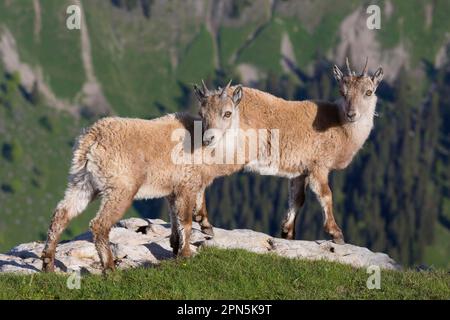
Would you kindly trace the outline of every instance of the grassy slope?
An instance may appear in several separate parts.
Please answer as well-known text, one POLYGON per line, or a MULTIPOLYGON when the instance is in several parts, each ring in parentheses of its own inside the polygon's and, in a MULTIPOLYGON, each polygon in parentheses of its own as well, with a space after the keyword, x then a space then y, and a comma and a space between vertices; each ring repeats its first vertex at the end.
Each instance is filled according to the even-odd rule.
POLYGON ((425 8, 429 1, 423 0, 416 0, 412 5, 410 1, 401 0, 395 2, 395 9, 391 17, 382 21, 382 26, 378 33, 378 37, 383 47, 390 48, 394 47, 401 42, 406 45, 409 54, 411 54, 411 61, 413 66, 417 65, 422 58, 434 63, 434 58, 437 52, 442 45, 450 27, 450 20, 445 16, 450 9, 450 3, 447 1, 438 1, 434 2, 435 8, 432 13, 433 17, 430 25, 426 27, 425 20, 425 8))
POLYGON ((44 78, 58 97, 67 98, 73 98, 76 93, 80 90, 85 78, 80 53, 80 39, 79 32, 69 30, 65 27, 66 11, 69 1, 50 0, 48 1, 41 1, 42 19, 41 32, 36 36, 34 32, 34 13, 32 1, 17 3, 8 5, 3 1, 0 2, 0 25, 6 25, 15 38, 20 57, 24 61, 33 66, 41 65, 44 74, 44 78))
MULTIPOLYGON (((337 31, 341 22, 350 11, 355 8, 355 1, 347 1, 336 7, 323 6, 323 2, 316 5, 321 8, 321 20, 317 27, 312 31, 308 31, 305 27, 304 22, 292 17, 284 17, 277 15, 270 22, 258 35, 250 45, 242 51, 241 55, 237 62, 245 62, 253 64, 262 70, 277 73, 281 73, 281 54, 280 50, 282 35, 287 33, 293 46, 297 62, 303 68, 313 61, 317 54, 324 54, 338 42, 338 35, 337 31)), ((230 56, 231 46, 227 44, 224 48, 223 56, 230 56)), ((241 39, 248 31, 244 29, 232 39, 241 39)), ((225 29, 224 36, 231 38, 229 30, 225 29)))
POLYGON ((280 49, 281 37, 283 29, 282 21, 277 19, 272 21, 265 27, 248 47, 243 51, 238 59, 238 63, 250 63, 265 71, 269 71, 277 73, 281 73, 280 56, 280 49))
POLYGON ((248 23, 250 24, 240 27, 236 27, 222 26, 219 30, 220 54, 220 58, 222 61, 224 67, 229 68, 230 66, 230 59, 232 56, 247 39, 251 34, 258 26, 254 23, 248 23))
MULTIPOLYGON (((19 93, 18 88, 14 86, 9 94, 9 104, 0 103, 0 205, 0 252, 3 252, 20 243, 44 238, 49 224, 53 209, 62 197, 66 186, 71 154, 72 145, 81 128, 89 124, 86 120, 75 121, 68 113, 58 112, 42 103, 34 105, 30 103, 19 93), (9 160, 5 155, 5 147, 13 143, 19 151, 15 159, 9 160)), ((67 239, 88 229, 88 222, 94 215, 95 203, 89 211, 73 221, 62 238, 67 239)), ((9 81, 3 76, 0 80, 0 87, 9 81)), ((129 210, 128 216, 133 215, 133 210, 129 210)), ((3 74, 1 65, 0 74, 3 74)))
MULTIPOLYGON (((178 111, 177 99, 183 94, 179 83, 189 84, 202 78, 207 78, 214 70, 212 61, 213 57, 212 40, 205 28, 199 26, 199 22, 193 19, 173 17, 183 32, 174 39, 173 28, 170 19, 156 16, 146 20, 138 11, 127 12, 116 9, 106 2, 97 3, 85 1, 85 10, 91 38, 92 50, 95 71, 103 87, 108 100, 119 115, 142 117, 155 117, 164 113, 178 111), (178 64, 172 65, 169 51, 174 51, 178 64)), ((181 15, 188 15, 182 11, 181 15)))
POLYGON ((431 246, 426 247, 424 257, 424 262, 429 265, 433 265, 438 267, 450 269, 450 231, 437 222, 435 232, 435 242, 431 246))
POLYGON ((174 107, 165 96, 169 96, 167 90, 173 87, 170 80, 168 56, 161 48, 162 44, 158 44, 151 31, 155 32, 140 16, 124 19, 118 19, 116 10, 108 2, 100 3, 84 2, 92 47, 93 62, 96 74, 102 85, 107 98, 113 108, 119 115, 128 116, 146 117, 158 115, 158 111, 155 107, 154 102, 159 102, 170 108, 174 107), (97 4, 102 8, 96 8, 97 4), (169 83, 168 87, 163 85, 169 83))
MULTIPOLYGON (((155 16, 148 20, 133 12, 118 11, 107 2, 83 1, 90 35, 95 72, 115 112, 120 115, 146 117, 153 117, 162 113, 178 110, 176 100, 181 94, 179 81, 187 84, 208 77, 212 72, 212 40, 199 21, 192 20, 188 14, 181 13, 179 38, 174 39, 170 23, 162 17, 155 16), (175 67, 171 65, 168 50, 175 42, 179 64, 175 67)), ((85 123, 76 123, 66 115, 57 113, 44 105, 36 108, 16 97, 12 113, 0 107, 0 118, 4 120, 7 133, 0 135, 0 146, 16 138, 27 152, 22 160, 12 163, 0 158, 0 183, 9 183, 13 182, 22 186, 22 190, 13 194, 0 191, 0 252, 9 249, 13 244, 42 238, 50 219, 51 211, 64 191, 71 152, 70 143, 85 123), (39 119, 46 115, 52 120, 54 129, 49 131, 39 124, 39 119), (30 185, 30 179, 40 179, 41 187, 30 185), (34 161, 41 175, 31 173, 34 161)), ((65 29, 65 9, 70 1, 51 0, 42 2, 42 31, 36 38, 33 31, 34 14, 32 2, 15 3, 7 7, 4 1, 0 1, 0 24, 7 26, 16 39, 21 59, 34 66, 41 66, 46 80, 59 98, 73 99, 85 79, 80 54, 80 41, 79 32, 65 29)), ((276 15, 267 28, 262 31, 252 44, 243 50, 238 63, 245 62, 253 64, 266 71, 281 72, 280 61, 280 44, 282 33, 287 32, 293 45, 297 61, 302 68, 313 60, 317 51, 324 53, 336 44, 338 26, 341 21, 359 2, 346 1, 335 7, 317 3, 322 20, 314 30, 308 31, 304 28, 308 22, 276 15)), ((384 47, 392 47, 399 43, 401 36, 410 47, 414 62, 423 57, 431 60, 440 45, 445 33, 450 27, 450 20, 444 17, 449 5, 444 1, 438 1, 431 27, 425 29, 423 16, 425 1, 418 1, 416 6, 408 5, 410 1, 396 1, 394 15, 389 19, 382 20, 382 29, 378 32, 380 41, 384 47)), ((230 57, 241 45, 258 24, 254 22, 239 28, 220 27, 220 55, 226 68, 233 69, 226 64, 230 57)), ((94 208, 73 223, 66 237, 86 230, 88 221, 93 214, 94 208)), ((426 262, 438 264, 433 257, 443 250, 448 232, 437 234, 436 247, 431 248, 426 262)), ((132 209, 128 215, 136 214, 132 209)))
POLYGON ((366 286, 368 275, 364 269, 356 269, 349 266, 321 261, 313 262, 283 258, 272 255, 260 255, 240 250, 223 250, 208 248, 192 259, 166 261, 156 268, 119 271, 109 275, 106 281, 103 277, 90 275, 82 278, 80 290, 70 290, 66 287, 67 277, 53 274, 39 274, 31 276, 0 275, 0 299, 446 299, 450 298, 450 277, 443 272, 381 271, 381 290, 369 290, 366 286))
POLYGON ((205 27, 203 27, 186 49, 183 55, 183 57, 177 69, 178 76, 180 80, 187 84, 194 83, 206 75, 211 75, 214 69, 213 58, 214 53, 212 39, 205 27))
MULTIPOLYGON (((0 103, 0 115, 3 131, 0 137, 0 145, 3 151, 7 145, 13 143, 21 150, 20 155, 10 161, 2 154, 1 160, 0 183, 2 187, 0 194, 1 211, 0 232, 0 248, 4 250, 20 241, 36 239, 40 237, 40 233, 45 233, 51 215, 51 211, 57 202, 58 198, 62 196, 67 179, 67 174, 71 149, 70 144, 79 131, 78 126, 69 115, 55 112, 53 109, 41 104, 35 106, 30 104, 17 91, 11 94, 10 108, 0 103), (13 186, 15 190, 8 191, 8 186, 13 186)), ((3 77, 2 82, 6 81, 3 77)))

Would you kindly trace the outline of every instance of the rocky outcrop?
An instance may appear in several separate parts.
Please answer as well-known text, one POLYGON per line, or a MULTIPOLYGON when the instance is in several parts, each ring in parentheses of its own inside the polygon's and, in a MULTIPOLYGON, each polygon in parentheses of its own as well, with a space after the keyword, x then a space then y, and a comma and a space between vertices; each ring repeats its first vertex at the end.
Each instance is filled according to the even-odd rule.
POLYGON ((339 45, 329 52, 328 57, 331 61, 334 61, 343 65, 346 56, 348 56, 354 68, 359 71, 364 64, 366 56, 369 58, 369 71, 374 72, 378 66, 382 66, 386 70, 390 71, 385 73, 384 80, 390 83, 395 80, 402 67, 409 67, 409 62, 410 54, 402 42, 398 43, 395 47, 387 49, 383 49, 376 36, 377 30, 370 30, 366 25, 368 16, 365 6, 361 6, 345 18, 340 25, 339 30, 339 34, 340 40, 339 45))
MULTIPOLYGON (((384 269, 400 269, 399 265, 386 254, 373 252, 368 249, 348 244, 342 245, 337 245, 329 241, 314 241, 286 240, 272 237, 263 233, 243 229, 229 230, 214 228, 215 234, 213 238, 202 233, 198 224, 194 223, 191 244, 192 250, 197 253, 202 247, 209 246, 227 249, 242 249, 258 253, 273 253, 284 257, 317 260, 321 259, 343 263, 358 267, 366 267, 372 265, 376 265, 384 269)), ((170 225, 162 220, 131 218, 119 222, 112 230, 110 234, 111 248, 117 260, 117 268, 124 268, 148 266, 158 264, 161 260, 173 258, 172 250, 169 243, 170 225)), ((73 240, 59 243, 56 254, 56 270, 61 273, 77 271, 96 274, 101 273, 100 262, 92 240, 92 233, 88 232, 75 237, 73 240)), ((5 254, 0 254, 0 272, 27 273, 40 272, 42 265, 40 257, 44 244, 40 242, 33 242, 18 245, 5 254)))

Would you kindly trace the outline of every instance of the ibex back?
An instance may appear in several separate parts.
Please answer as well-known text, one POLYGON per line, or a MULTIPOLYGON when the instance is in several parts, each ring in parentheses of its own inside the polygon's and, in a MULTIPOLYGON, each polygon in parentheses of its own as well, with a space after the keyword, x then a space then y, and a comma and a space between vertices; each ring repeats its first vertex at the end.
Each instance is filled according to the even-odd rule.
POLYGON ((383 76, 383 72, 380 67, 372 77, 367 75, 367 62, 361 74, 357 75, 351 71, 347 60, 347 68, 348 74, 344 76, 338 67, 334 66, 333 73, 338 83, 342 98, 335 103, 320 101, 287 101, 255 89, 243 88, 242 99, 238 105, 220 103, 223 99, 227 99, 239 91, 239 87, 227 88, 227 93, 222 95, 206 95, 200 89, 197 93, 201 101, 200 114, 203 120, 205 132, 204 137, 204 144, 213 147, 222 140, 229 129, 238 127, 244 131, 251 129, 279 129, 279 151, 280 159, 276 168, 269 168, 257 161, 248 161, 244 168, 250 171, 289 177, 289 208, 282 224, 282 236, 288 239, 295 239, 295 223, 297 212, 305 200, 305 189, 308 184, 317 196, 323 209, 325 231, 330 234, 336 243, 344 243, 343 233, 335 221, 332 206, 332 193, 329 186, 328 177, 330 170, 346 168, 367 139, 372 128, 377 99, 375 92, 383 76))
POLYGON ((201 165, 188 163, 184 164, 173 163, 173 151, 177 144, 192 146, 194 118, 186 114, 178 113, 152 120, 117 118, 106 118, 98 121, 83 134, 79 138, 74 151, 68 185, 64 198, 56 207, 48 232, 47 241, 42 255, 44 271, 53 271, 56 246, 61 234, 71 220, 78 215, 98 196, 101 200, 100 210, 90 224, 96 247, 104 270, 114 269, 115 263, 109 244, 109 233, 112 227, 123 215, 134 199, 167 197, 169 205, 172 229, 171 244, 175 255, 187 256, 191 254, 189 241, 193 213, 201 218, 200 224, 204 232, 211 233, 212 229, 207 219, 204 195, 205 188, 217 177, 235 172, 243 167, 235 165, 201 165), (180 142, 172 141, 172 135, 177 129, 187 133, 180 142))

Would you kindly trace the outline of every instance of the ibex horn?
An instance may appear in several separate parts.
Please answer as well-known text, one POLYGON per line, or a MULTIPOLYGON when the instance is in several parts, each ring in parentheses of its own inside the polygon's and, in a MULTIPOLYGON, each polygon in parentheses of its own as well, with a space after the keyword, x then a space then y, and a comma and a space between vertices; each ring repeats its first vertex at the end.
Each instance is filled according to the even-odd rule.
POLYGON ((349 61, 348 57, 346 57, 346 62, 347 72, 350 77, 352 74, 349 61))
POLYGON ((204 96, 207 96, 209 93, 209 91, 204 81, 203 80, 202 78, 202 87, 204 96))
POLYGON ((368 57, 367 55, 365 65, 364 67, 361 75, 363 76, 367 76, 368 66, 368 57))
POLYGON ((231 84, 232 80, 231 79, 222 91, 221 94, 222 95, 226 94, 226 92, 229 88, 231 84))

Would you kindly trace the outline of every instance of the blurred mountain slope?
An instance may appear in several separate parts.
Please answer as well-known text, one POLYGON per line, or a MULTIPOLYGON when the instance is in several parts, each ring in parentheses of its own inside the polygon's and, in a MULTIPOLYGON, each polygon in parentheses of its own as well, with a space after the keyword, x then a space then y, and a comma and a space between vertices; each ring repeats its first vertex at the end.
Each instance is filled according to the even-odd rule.
MULTIPOLYGON (((448 142, 445 138, 449 103, 442 97, 448 86, 447 74, 450 21, 446 15, 450 8, 449 1, 381 1, 381 30, 368 30, 365 25, 367 3, 358 1, 274 1, 114 0, 110 1, 38 0, 17 2, 6 0, 0 3, 0 85, 0 146, 2 150, 0 177, 0 249, 5 250, 14 244, 44 236, 53 208, 64 190, 73 140, 80 129, 106 114, 149 118, 180 110, 196 111, 196 102, 191 92, 191 85, 205 79, 209 85, 222 85, 230 78, 290 99, 321 98, 335 99, 338 94, 331 77, 331 63, 343 64, 345 56, 350 56, 354 68, 359 71, 366 56, 370 57, 370 70, 383 65, 387 80, 380 89, 380 113, 371 141, 348 170, 333 177, 337 215, 351 242, 391 253, 403 263, 425 263, 444 265, 450 258, 435 257, 450 234, 445 222, 450 220, 448 201, 448 142), (66 29, 67 7, 72 4, 81 4, 85 31, 66 29), (19 60, 11 64, 4 63, 14 52, 19 60), (6 40, 9 33, 15 44, 16 53, 6 40), (415 137, 410 147, 402 135, 415 137), (403 153, 403 162, 396 163, 395 156, 403 153), (429 159, 422 155, 429 151, 429 159)), ((213 223, 226 228, 245 227, 276 234, 287 202, 286 182, 282 179, 243 175, 220 180, 207 192, 213 223)), ((311 239, 323 237, 318 206, 310 198, 300 220, 298 237, 311 239)), ((138 203, 128 215, 145 214, 167 218, 165 204, 158 202, 138 203)), ((73 223, 68 234, 84 230, 93 209, 73 223)))

